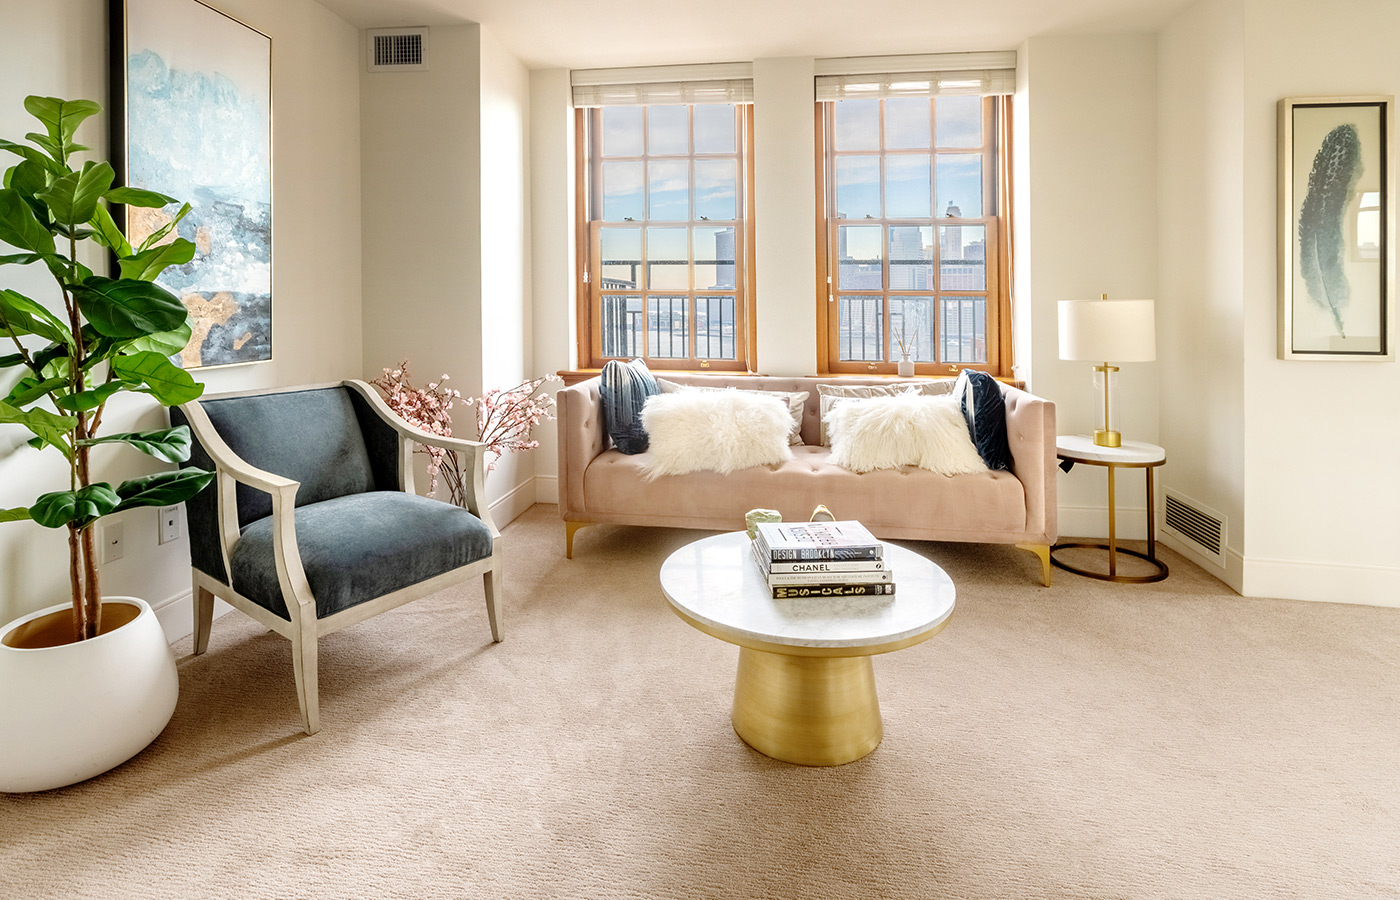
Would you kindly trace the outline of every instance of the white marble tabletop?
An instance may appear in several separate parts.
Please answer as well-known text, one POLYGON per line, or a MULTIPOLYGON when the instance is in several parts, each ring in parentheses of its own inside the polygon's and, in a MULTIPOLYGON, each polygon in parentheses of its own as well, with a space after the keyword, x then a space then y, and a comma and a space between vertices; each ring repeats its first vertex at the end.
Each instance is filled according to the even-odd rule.
POLYGON ((1098 462, 1125 465, 1148 465, 1165 461, 1165 450, 1159 446, 1143 442, 1125 440, 1116 448, 1096 445, 1091 435, 1058 435, 1057 440, 1057 456, 1081 462, 1098 462))
POLYGON ((670 555, 661 568, 660 579, 664 595, 679 612, 714 629, 715 636, 797 647, 861 649, 897 642, 936 629, 951 615, 956 597, 953 582, 939 566, 911 551, 886 543, 883 550, 897 590, 893 595, 826 598, 774 599, 760 572, 745 532, 734 532, 697 540, 670 555))

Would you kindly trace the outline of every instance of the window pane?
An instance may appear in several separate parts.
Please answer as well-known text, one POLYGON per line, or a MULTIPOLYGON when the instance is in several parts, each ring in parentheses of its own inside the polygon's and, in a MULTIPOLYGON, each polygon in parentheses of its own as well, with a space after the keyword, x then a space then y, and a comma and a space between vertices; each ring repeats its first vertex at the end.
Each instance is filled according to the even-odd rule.
POLYGON ((687 228, 646 228, 648 288, 668 290, 689 290, 689 254, 687 244, 687 228))
POLYGON ((856 100, 842 100, 834 102, 834 125, 835 149, 839 151, 852 150, 874 150, 879 148, 879 99, 858 99, 856 100))
POLYGON ((641 265, 641 228, 625 228, 605 227, 601 229, 600 242, 601 268, 601 288, 605 290, 634 289, 639 286, 638 278, 641 265))
POLYGON ((930 290, 934 289, 933 268, 933 243, 931 226, 891 226, 889 230, 890 290, 930 290))
POLYGON ((653 161, 648 164, 649 186, 649 218, 653 220, 672 221, 683 221, 689 219, 689 164, 684 161, 653 161))
POLYGON ((935 354, 934 325, 936 320, 934 298, 930 297, 890 297, 891 358, 898 360, 902 354, 898 343, 902 340, 911 360, 923 362, 938 361, 935 354))
POLYGON ((730 159, 696 160, 694 164, 696 219, 732 220, 736 218, 737 178, 737 161, 730 159))
POLYGON ((601 353, 605 357, 633 358, 642 355, 643 337, 642 298, 604 294, 601 299, 600 315, 601 353))
POLYGON ((883 341, 882 296, 842 296, 839 300, 839 330, 838 337, 839 359, 844 360, 860 360, 883 361, 883 341))
POLYGON ((736 232, 734 227, 702 227, 694 228, 694 284, 696 290, 733 289, 736 285, 736 232))
POLYGON ((986 226, 939 226, 940 256, 940 282, 939 287, 941 291, 986 289, 986 226))
POLYGON ((937 157, 937 207, 940 216, 975 218, 982 217, 982 162, 980 154, 953 154, 939 153, 937 157))
POLYGON ((930 104, 928 98, 914 97, 889 98, 885 102, 885 148, 890 149, 906 149, 927 148, 930 144, 930 104))
POLYGON ((879 156, 860 156, 838 157, 835 165, 836 187, 836 218, 877 218, 881 215, 879 185, 879 156))
POLYGON ((942 311, 941 334, 941 358, 944 363, 987 363, 986 311, 986 300, 981 297, 945 297, 941 298, 942 311))
POLYGON ((734 297, 701 296, 696 298, 696 357, 702 359, 736 359, 735 333, 736 329, 736 309, 734 297))
POLYGON ((689 153, 689 124, 688 107, 682 106, 648 106, 647 113, 648 153, 654 155, 683 155, 689 153))
POLYGON ((694 153, 736 153, 735 107, 730 104, 698 104, 693 107, 694 129, 694 153))
POLYGON ((839 226, 838 231, 838 291, 879 290, 883 288, 882 269, 882 226, 839 226))
POLYGON ((643 163, 639 161, 619 162, 602 162, 603 221, 639 220, 643 218, 642 186, 643 180, 643 163))
POLYGON ((930 156, 921 154, 911 156, 886 156, 886 217, 891 218, 930 218, 931 191, 930 186, 930 156))
POLYGON ((941 148, 969 148, 982 146, 982 99, 977 96, 956 96, 938 97, 935 102, 937 146, 941 148))
POLYGON ((689 328, 689 299, 684 296, 655 296, 647 298, 648 340, 648 356, 658 358, 685 358, 689 356, 688 338, 689 328))
POLYGON ((602 108, 602 152, 604 156, 639 156, 643 153, 642 130, 643 118, 642 107, 632 106, 619 106, 602 108))

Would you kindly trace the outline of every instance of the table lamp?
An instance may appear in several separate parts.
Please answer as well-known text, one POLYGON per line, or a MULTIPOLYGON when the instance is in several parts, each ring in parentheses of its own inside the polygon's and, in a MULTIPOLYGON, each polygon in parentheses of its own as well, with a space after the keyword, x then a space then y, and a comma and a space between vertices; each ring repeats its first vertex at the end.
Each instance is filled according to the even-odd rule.
POLYGON ((1116 422, 1112 409, 1111 383, 1113 374, 1120 370, 1109 362, 1155 361, 1155 324, 1153 300, 1109 300, 1104 293, 1096 300, 1059 300, 1059 359, 1103 362, 1093 370, 1103 376, 1103 426, 1094 431, 1094 444, 1115 448, 1121 445, 1121 434, 1112 427, 1116 422))

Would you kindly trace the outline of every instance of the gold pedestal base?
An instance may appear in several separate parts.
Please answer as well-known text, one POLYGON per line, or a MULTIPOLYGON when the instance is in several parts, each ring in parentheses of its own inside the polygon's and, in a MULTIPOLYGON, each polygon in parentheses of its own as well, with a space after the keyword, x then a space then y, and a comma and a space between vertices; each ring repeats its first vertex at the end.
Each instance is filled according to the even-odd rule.
POLYGON ((1121 434, 1114 430, 1096 429, 1094 433, 1094 444, 1098 446, 1111 447, 1115 448, 1121 446, 1121 434))
POLYGON ((793 656, 741 647, 736 680, 732 719, 735 732, 752 748, 770 757, 794 764, 813 766, 830 766, 853 762, 869 754, 881 743, 883 732, 871 657, 831 657, 793 656))

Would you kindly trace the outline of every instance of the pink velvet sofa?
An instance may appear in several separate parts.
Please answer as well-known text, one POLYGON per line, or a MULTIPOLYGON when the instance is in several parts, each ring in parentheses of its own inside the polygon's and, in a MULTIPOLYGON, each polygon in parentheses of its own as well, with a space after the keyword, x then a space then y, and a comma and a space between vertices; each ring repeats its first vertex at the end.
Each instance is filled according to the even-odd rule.
POLYGON ((743 529, 746 510, 759 507, 777 509, 785 519, 804 520, 822 503, 841 519, 858 519, 880 538, 1014 544, 1039 556, 1043 584, 1051 584, 1049 549, 1057 537, 1055 404, 1021 390, 1002 385, 1014 472, 1002 471, 948 477, 910 466, 858 474, 829 463, 830 448, 820 445, 819 384, 889 384, 889 379, 866 377, 783 377, 674 374, 661 372, 660 377, 682 384, 808 393, 801 426, 802 446, 793 446, 794 459, 779 465, 754 467, 726 475, 705 471, 647 481, 641 470, 646 454, 624 455, 611 445, 604 423, 598 377, 561 389, 558 394, 559 509, 566 526, 566 557, 572 558, 575 533, 583 526, 598 523, 722 530, 743 529))

